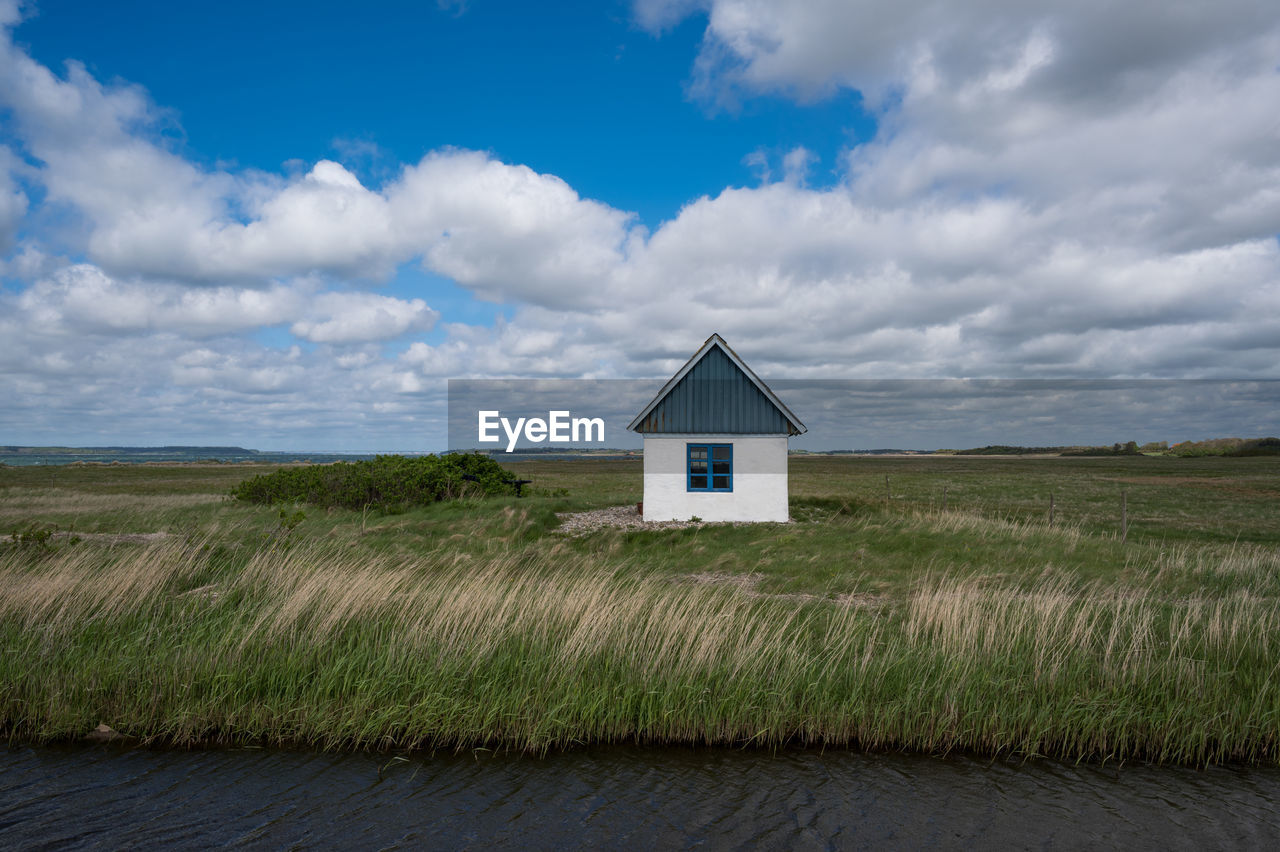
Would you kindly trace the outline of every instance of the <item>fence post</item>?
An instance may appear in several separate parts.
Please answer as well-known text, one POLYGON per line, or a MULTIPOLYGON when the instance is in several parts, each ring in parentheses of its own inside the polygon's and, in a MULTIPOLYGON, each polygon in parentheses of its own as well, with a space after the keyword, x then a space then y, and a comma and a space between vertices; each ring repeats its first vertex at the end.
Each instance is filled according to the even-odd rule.
POLYGON ((887 506, 891 501, 891 497, 889 480, 889 476, 887 473, 885 476, 886 500, 887 506))
POLYGON ((1048 526, 1052 527, 1054 523, 1055 510, 1054 495, 1052 491, 1049 494, 1048 521, 1048 526))
POLYGON ((1121 540, 1122 544, 1127 543, 1127 490, 1122 490, 1121 523, 1121 540))

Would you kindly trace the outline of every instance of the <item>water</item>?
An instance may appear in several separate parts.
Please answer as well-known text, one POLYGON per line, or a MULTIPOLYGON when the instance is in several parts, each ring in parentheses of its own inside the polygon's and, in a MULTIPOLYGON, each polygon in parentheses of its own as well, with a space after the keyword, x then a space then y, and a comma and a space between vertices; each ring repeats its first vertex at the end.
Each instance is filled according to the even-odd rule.
POLYGON ((1183 849, 1271 847, 1280 830, 1280 770, 1078 766, 1050 761, 1017 762, 845 752, 595 748, 536 757, 479 752, 404 759, 383 755, 252 750, 160 751, 96 747, 11 748, 0 752, 0 846, 6 849, 245 846, 275 848, 673 848, 750 849, 1085 848, 1112 847, 1183 849))

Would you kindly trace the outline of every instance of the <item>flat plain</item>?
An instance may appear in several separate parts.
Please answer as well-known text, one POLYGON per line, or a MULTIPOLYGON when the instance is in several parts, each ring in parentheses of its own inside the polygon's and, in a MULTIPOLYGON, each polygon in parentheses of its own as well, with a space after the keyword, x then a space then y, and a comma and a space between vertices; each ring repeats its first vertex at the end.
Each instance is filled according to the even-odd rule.
POLYGON ((559 514, 637 503, 642 497, 639 460, 527 461, 511 467, 532 483, 525 498, 467 498, 393 513, 247 505, 226 496, 235 483, 273 468, 253 465, 66 465, 0 469, 0 726, 11 740, 77 739, 100 723, 143 742, 160 744, 245 743, 391 749, 486 747, 539 750, 591 742, 701 743, 726 746, 794 744, 1187 763, 1280 762, 1280 458, 1065 458, 796 456, 791 459, 791 523, 561 533, 559 514))

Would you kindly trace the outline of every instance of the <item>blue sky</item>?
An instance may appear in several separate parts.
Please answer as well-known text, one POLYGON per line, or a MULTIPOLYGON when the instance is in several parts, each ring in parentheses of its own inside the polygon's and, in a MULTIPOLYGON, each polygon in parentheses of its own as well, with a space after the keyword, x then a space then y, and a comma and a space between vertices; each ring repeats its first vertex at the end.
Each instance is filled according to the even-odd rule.
POLYGON ((744 160, 759 151, 779 170, 781 155, 801 145, 818 156, 810 177, 815 184, 836 182, 839 151, 874 134, 875 118, 862 112, 856 92, 842 91, 805 104, 770 95, 726 106, 689 96, 690 64, 706 25, 705 15, 692 15, 658 35, 640 28, 626 3, 471 3, 460 9, 427 2, 382 3, 356 13, 349 4, 303 2, 190 4, 44 2, 17 33, 34 58, 55 70, 68 58, 78 59, 101 81, 124 80, 145 86, 156 103, 173 112, 174 132, 189 159, 278 172, 293 160, 306 167, 322 158, 338 158, 370 186, 391 177, 398 166, 445 146, 487 151, 499 159, 559 176, 584 195, 637 214, 652 229, 698 196, 759 182, 759 171, 744 160))
MULTIPOLYGON (((1271 380, 1280 378, 1280 101, 1280 21, 1266 2, 1029 1, 657 0, 609 3, 396 3, 361 9, 328 3, 110 4, 0 0, 0 394, 0 442, 15 444, 227 444, 286 449, 438 449, 444 442, 446 380, 465 377, 646 378, 670 375, 711 332, 720 332, 763 377, 781 379, 1271 380)), ((1175 440, 1267 422, 1266 394, 1251 415, 1235 409, 1215 427, 1190 410, 1152 413, 1150 438, 1175 440)), ((1048 416, 1040 406, 1035 419, 1008 426, 1037 444, 1068 443, 1106 433, 1109 424, 1048 416)), ((844 446, 895 446, 895 430, 879 417, 829 440, 844 446)), ((987 434, 978 427, 930 440, 961 446, 987 434)))

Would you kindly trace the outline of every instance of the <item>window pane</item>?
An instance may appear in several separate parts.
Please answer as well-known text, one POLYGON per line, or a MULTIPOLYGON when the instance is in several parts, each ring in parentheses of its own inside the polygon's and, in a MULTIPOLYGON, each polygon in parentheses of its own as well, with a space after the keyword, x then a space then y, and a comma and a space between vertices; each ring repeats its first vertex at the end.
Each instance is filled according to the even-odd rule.
POLYGON ((707 471, 707 461, 690 460, 689 465, 689 472, 694 473, 705 474, 707 471))
POLYGON ((729 487, 729 477, 716 475, 712 477, 714 489, 723 489, 727 490, 729 487))
POLYGON ((689 459, 707 459, 707 447, 689 447, 689 459))
POLYGON ((707 490, 707 476, 705 475, 696 475, 690 476, 690 488, 697 490, 707 490))
POLYGON ((731 459, 732 447, 730 446, 717 446, 712 448, 713 450, 713 459, 731 459))
POLYGON ((727 475, 731 474, 731 464, 729 461, 715 460, 712 463, 712 473, 727 475))

